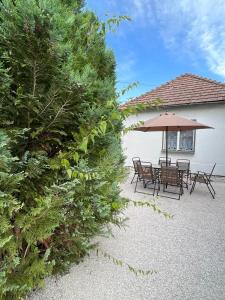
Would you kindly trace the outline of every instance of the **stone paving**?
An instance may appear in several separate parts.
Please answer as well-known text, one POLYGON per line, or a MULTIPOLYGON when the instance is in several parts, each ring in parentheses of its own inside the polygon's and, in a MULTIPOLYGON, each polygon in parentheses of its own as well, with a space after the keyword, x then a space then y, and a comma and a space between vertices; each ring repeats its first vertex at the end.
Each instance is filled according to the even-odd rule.
MULTIPOLYGON (((61 300, 134 300, 138 299, 171 300, 225 300, 225 184, 224 180, 217 180, 214 184, 217 193, 216 200, 212 199, 205 186, 197 186, 192 196, 186 190, 180 201, 164 198, 157 200, 161 208, 174 215, 173 219, 166 219, 162 216, 155 213, 148 207, 141 208, 130 205, 125 214, 129 219, 126 227, 121 229, 113 227, 114 238, 98 238, 102 250, 109 253, 113 256, 126 262, 137 268, 148 270, 154 269, 158 272, 154 275, 142 276, 136 276, 125 268, 117 266, 108 259, 100 255, 96 256, 95 252, 85 259, 83 263, 73 266, 68 274, 57 278, 48 278, 44 289, 36 292, 30 296, 30 300, 50 299, 61 300)), ((134 185, 129 184, 129 180, 121 186, 123 195, 134 200, 151 200, 152 196, 133 193, 134 185)))

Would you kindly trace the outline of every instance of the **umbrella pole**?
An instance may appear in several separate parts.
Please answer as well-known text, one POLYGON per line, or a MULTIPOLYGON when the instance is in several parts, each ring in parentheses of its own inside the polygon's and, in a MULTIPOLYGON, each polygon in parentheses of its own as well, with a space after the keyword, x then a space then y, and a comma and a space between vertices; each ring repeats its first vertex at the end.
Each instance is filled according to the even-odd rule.
POLYGON ((168 166, 168 125, 166 128, 166 166, 168 166))

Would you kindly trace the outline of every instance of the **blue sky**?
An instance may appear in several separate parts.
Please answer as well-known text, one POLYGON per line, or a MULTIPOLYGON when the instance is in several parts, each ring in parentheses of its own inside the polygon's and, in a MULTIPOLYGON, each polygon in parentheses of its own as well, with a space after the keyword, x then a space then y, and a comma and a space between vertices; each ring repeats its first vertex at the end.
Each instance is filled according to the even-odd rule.
POLYGON ((94 11, 101 19, 105 19, 105 14, 109 13, 110 16, 117 15, 127 15, 131 17, 133 21, 122 23, 116 33, 109 33, 107 37, 107 44, 109 48, 112 48, 115 54, 117 63, 117 87, 120 89, 135 81, 139 81, 139 86, 128 93, 121 100, 122 102, 151 90, 151 89, 184 73, 192 73, 224 82, 225 80, 225 0, 86 0, 87 7, 94 11))

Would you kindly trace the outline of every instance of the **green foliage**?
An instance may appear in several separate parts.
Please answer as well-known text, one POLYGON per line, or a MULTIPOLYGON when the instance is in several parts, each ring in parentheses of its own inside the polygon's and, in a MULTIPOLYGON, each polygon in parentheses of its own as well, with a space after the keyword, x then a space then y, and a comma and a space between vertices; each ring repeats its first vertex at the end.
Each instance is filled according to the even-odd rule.
POLYGON ((103 257, 107 258, 112 261, 115 265, 122 267, 124 267, 128 268, 129 271, 133 273, 137 276, 140 275, 144 276, 156 274, 158 272, 155 270, 147 270, 147 271, 140 269, 134 267, 127 263, 122 260, 118 259, 114 257, 108 253, 98 248, 97 247, 96 253, 97 251, 97 255, 102 254, 103 256, 103 257))
POLYGON ((162 210, 157 204, 154 198, 154 201, 141 201, 127 200, 127 203, 131 203, 132 204, 136 207, 148 207, 150 208, 155 212, 162 215, 167 219, 171 219, 173 218, 173 214, 172 216, 171 214, 167 212, 162 210))
POLYGON ((119 214, 127 206, 127 201, 120 197, 119 183, 125 175, 120 141, 125 118, 147 107, 142 105, 119 111, 115 89, 115 62, 113 53, 105 47, 105 36, 106 28, 112 30, 128 17, 111 18, 105 22, 100 22, 94 14, 83 9, 83 0, 1 0, 0 5, 0 131, 0 299, 22 299, 29 291, 43 284, 43 279, 48 275, 66 270, 71 262, 79 262, 92 246, 91 239, 94 235, 103 233, 106 224, 111 223, 119 225, 123 222, 119 214))
MULTIPOLYGON (((90 241, 93 236, 104 232, 104 226, 110 222, 118 225, 122 222, 119 214, 126 204, 125 200, 120 197, 119 183, 125 176, 120 144, 122 121, 116 98, 115 87, 115 63, 113 53, 106 48, 104 26, 93 13, 83 10, 83 1, 53 0, 2 0, 0 4, 0 111, 0 223, 0 299, 20 299, 34 288, 43 284, 43 280, 47 275, 67 269, 71 262, 79 262, 92 246, 90 241)), ((117 26, 125 17, 121 18, 117 21, 115 17, 108 21, 107 26, 117 26)))

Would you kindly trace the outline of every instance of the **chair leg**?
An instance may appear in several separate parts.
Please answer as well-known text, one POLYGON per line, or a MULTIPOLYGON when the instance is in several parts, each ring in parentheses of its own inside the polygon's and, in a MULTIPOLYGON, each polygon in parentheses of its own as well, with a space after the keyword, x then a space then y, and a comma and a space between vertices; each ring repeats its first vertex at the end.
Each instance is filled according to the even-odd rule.
POLYGON ((192 184, 191 191, 190 189, 190 194, 194 191, 196 183, 196 178, 194 178, 194 180, 192 184))
POLYGON ((188 172, 184 174, 183 173, 182 180, 182 184, 186 186, 185 187, 187 188, 188 191, 189 177, 189 173, 188 172))
POLYGON ((190 194, 194 191, 194 186, 195 182, 193 182, 191 187, 190 194))
POLYGON ((216 194, 215 190, 212 185, 210 181, 209 184, 211 188, 212 189, 214 194, 216 194))
POLYGON ((138 180, 138 175, 137 177, 135 187, 134 193, 135 192, 136 192, 138 180))
POLYGON ((155 195, 156 185, 156 183, 158 182, 154 181, 154 185, 153 196, 155 195))
POLYGON ((183 186, 183 184, 181 184, 180 191, 181 191, 181 195, 185 194, 184 193, 183 186))
POLYGON ((214 196, 216 194, 215 189, 214 189, 212 184, 210 180, 209 181, 208 177, 206 182, 209 186, 213 192, 214 196))
POLYGON ((209 191, 213 199, 215 199, 215 195, 210 189, 208 185, 207 186, 209 191))
POLYGON ((134 175, 132 179, 131 184, 132 184, 134 179, 137 174, 135 172, 134 175))
MULTIPOLYGON (((215 199, 215 195, 216 193, 210 181, 211 180, 209 180, 205 178, 204 179, 203 183, 205 183, 213 199, 215 199)), ((193 181, 192 188, 191 186, 190 194, 194 191, 196 184, 197 180, 197 176, 196 176, 193 181)))
POLYGON ((188 176, 188 184, 191 185, 191 173, 189 171, 188 176))
POLYGON ((209 181, 208 183, 206 182, 207 187, 213 199, 215 199, 215 191, 211 183, 209 181))
POLYGON ((158 181, 157 196, 158 196, 160 189, 160 181, 158 181))
POLYGON ((183 185, 181 183, 180 187, 180 191, 178 200, 180 200, 181 194, 182 196, 184 192, 183 191, 183 185))
POLYGON ((190 183, 191 186, 191 172, 189 175, 190 183))

